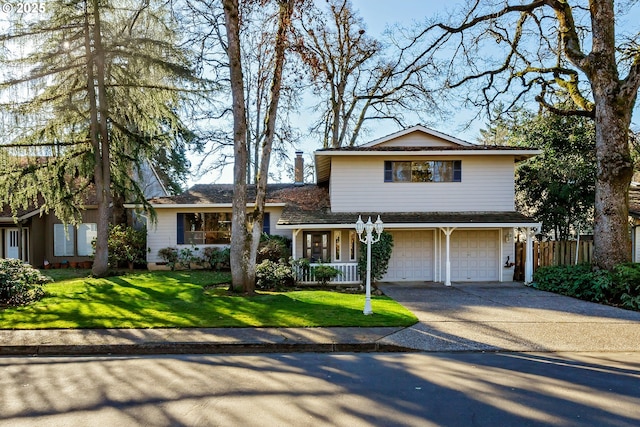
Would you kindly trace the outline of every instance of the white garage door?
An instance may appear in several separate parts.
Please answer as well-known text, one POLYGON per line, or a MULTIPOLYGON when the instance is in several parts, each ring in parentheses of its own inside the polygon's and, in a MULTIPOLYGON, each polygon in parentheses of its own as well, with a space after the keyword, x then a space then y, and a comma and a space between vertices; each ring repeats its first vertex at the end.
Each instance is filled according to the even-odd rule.
POLYGON ((392 252, 387 273, 382 280, 386 281, 433 281, 434 261, 434 231, 391 231, 394 246, 392 252))
POLYGON ((493 230, 471 231, 457 230, 452 233, 450 243, 451 277, 451 281, 495 281, 499 280, 499 230, 493 230))

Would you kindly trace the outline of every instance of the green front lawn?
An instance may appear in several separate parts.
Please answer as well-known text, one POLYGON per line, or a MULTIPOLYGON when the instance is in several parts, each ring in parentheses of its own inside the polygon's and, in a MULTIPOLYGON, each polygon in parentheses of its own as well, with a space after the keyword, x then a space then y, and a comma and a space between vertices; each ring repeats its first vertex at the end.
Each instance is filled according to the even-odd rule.
POLYGON ((94 328, 227 327, 318 327, 341 326, 409 326, 418 321, 413 314, 386 296, 372 296, 373 315, 363 316, 364 295, 322 291, 262 292, 255 297, 227 296, 225 283, 229 282, 230 274, 206 271, 144 272, 102 279, 88 278, 70 278, 75 274, 68 270, 61 278, 55 271, 60 280, 45 286, 46 298, 27 306, 0 310, 0 329, 94 328))

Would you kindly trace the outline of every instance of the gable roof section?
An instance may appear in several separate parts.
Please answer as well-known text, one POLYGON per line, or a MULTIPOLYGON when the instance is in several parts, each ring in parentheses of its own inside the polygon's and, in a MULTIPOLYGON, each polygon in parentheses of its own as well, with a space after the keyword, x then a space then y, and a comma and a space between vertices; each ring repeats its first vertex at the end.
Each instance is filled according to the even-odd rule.
MULTIPOLYGON (((175 196, 154 198, 149 201, 154 208, 164 208, 193 206, 204 207, 208 206, 213 207, 228 207, 232 205, 235 185, 231 184, 198 184, 193 186, 185 192, 175 196)), ((288 184, 268 184, 267 188, 266 203, 272 205, 282 205, 290 201, 295 201, 304 194, 301 190, 303 186, 290 183, 288 184)), ((248 203, 254 203, 256 194, 256 185, 247 185, 247 199, 248 203)))
POLYGON ((365 220, 370 216, 374 221, 378 214, 388 228, 443 227, 485 228, 490 227, 530 227, 539 226, 540 223, 516 211, 465 212, 332 212, 330 208, 330 200, 328 190, 320 186, 307 185, 299 189, 298 200, 310 200, 315 202, 302 204, 291 201, 287 204, 277 224, 277 228, 288 229, 339 228, 345 229, 353 228, 359 215, 365 220), (308 192, 308 196, 303 196, 303 192, 308 192))
POLYGON ((361 145, 361 147, 388 146, 398 145, 407 146, 411 146, 415 144, 425 146, 425 143, 434 146, 469 146, 474 144, 434 130, 421 125, 416 125, 411 127, 401 130, 361 145))
POLYGON ((392 155, 399 156, 469 156, 502 155, 512 156, 517 162, 541 153, 538 149, 504 146, 476 145, 427 128, 421 125, 417 125, 386 136, 357 147, 328 148, 315 151, 315 162, 316 180, 318 184, 328 182, 331 174, 331 158, 335 156, 388 156, 392 155))
POLYGON ((20 221, 27 219, 40 213, 40 208, 32 205, 27 209, 20 209, 15 212, 15 217, 9 205, 4 205, 0 211, 0 224, 15 224, 20 221))

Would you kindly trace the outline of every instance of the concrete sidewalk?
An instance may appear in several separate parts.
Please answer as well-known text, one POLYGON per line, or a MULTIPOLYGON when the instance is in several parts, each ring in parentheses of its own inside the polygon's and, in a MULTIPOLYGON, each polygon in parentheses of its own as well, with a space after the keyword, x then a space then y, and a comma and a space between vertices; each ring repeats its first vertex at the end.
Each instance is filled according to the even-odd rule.
POLYGON ((640 313, 582 301, 529 288, 519 283, 462 283, 447 287, 435 283, 385 284, 382 291, 412 311, 420 320, 415 326, 405 328, 247 328, 153 329, 47 330, 0 330, 0 356, 17 355, 101 355, 298 352, 449 351, 546 351, 550 352, 617 351, 640 352, 640 313))
POLYGON ((304 352, 354 352, 403 351, 412 350, 397 344, 381 342, 385 337, 398 332, 404 328, 386 328, 249 328, 117 329, 32 330, 0 330, 0 356, 17 355, 104 355, 242 353, 304 352))

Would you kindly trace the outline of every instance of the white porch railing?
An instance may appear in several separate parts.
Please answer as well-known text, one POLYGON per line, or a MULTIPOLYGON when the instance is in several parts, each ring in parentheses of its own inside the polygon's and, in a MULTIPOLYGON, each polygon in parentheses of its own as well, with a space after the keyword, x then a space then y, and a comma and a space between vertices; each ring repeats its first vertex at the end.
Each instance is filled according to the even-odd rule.
POLYGON ((300 266, 294 266, 294 273, 298 283, 316 283, 317 281, 313 273, 315 267, 322 265, 329 266, 335 268, 341 272, 336 278, 329 281, 334 284, 351 284, 360 283, 361 281, 356 263, 311 263, 307 269, 300 266))

